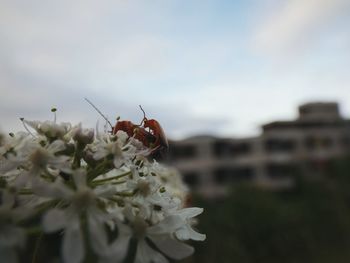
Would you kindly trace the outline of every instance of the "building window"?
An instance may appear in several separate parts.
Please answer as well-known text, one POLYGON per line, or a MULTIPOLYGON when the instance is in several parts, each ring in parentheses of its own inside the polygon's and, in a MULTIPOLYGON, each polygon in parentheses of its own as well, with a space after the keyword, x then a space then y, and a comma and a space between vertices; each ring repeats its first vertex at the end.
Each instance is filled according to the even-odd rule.
POLYGON ((294 165, 286 164, 270 164, 268 165, 267 166, 267 173, 269 177, 274 178, 281 178, 290 177, 296 174, 296 168, 294 165))
POLYGON ((251 180, 254 176, 254 172, 253 168, 249 167, 223 167, 215 170, 213 174, 214 178, 214 181, 219 184, 223 184, 233 182, 243 181, 247 181, 251 180))
POLYGON ((220 140, 221 141, 216 141, 213 145, 213 149, 214 155, 218 157, 229 156, 231 155, 231 151, 230 146, 228 141, 220 140))
POLYGON ((306 137, 305 140, 305 145, 307 149, 312 150, 316 148, 317 144, 317 139, 314 137, 306 137))
POLYGON ((275 138, 277 139, 267 139, 265 142, 265 148, 267 152, 291 152, 295 149, 296 145, 296 142, 290 139, 279 139, 275 138))
POLYGON ((186 172, 188 173, 183 173, 183 179, 184 181, 189 187, 194 188, 198 186, 199 184, 199 177, 198 173, 194 172, 186 172))
POLYGON ((340 144, 344 146, 345 147, 350 147, 350 136, 342 136, 344 137, 340 138, 340 144))
POLYGON ((250 144, 246 142, 234 142, 227 140, 217 140, 213 145, 213 152, 216 157, 233 157, 248 154, 251 152, 251 144, 250 144))
POLYGON ((306 148, 310 150, 314 150, 320 148, 328 148, 332 147, 333 143, 333 140, 329 137, 319 137, 309 136, 305 138, 305 144, 306 148))
POLYGON ((197 154, 197 150, 195 146, 193 145, 171 145, 169 148, 169 155, 170 159, 175 159, 173 160, 182 159, 189 159, 194 158, 197 154))

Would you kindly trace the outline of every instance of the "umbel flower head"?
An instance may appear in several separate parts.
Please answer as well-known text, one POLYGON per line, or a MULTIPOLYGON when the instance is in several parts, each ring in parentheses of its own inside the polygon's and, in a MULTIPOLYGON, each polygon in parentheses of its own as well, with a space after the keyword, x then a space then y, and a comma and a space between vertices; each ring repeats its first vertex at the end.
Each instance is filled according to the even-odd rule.
POLYGON ((65 263, 96 262, 124 262, 127 257, 136 263, 167 262, 171 259, 179 260, 192 254, 194 249, 184 242, 188 240, 202 241, 206 238, 192 227, 193 218, 203 212, 201 208, 184 208, 187 190, 176 171, 150 159, 150 149, 134 137, 122 131, 115 134, 94 132, 94 130, 82 128, 81 124, 73 126, 69 123, 30 121, 24 121, 28 131, 8 135, 0 134, 0 262, 19 262, 25 252, 33 258, 24 260, 34 262, 46 235, 56 235, 60 245, 58 259, 65 263), (31 247, 28 240, 33 240, 33 236, 38 237, 34 251, 26 252, 31 247))

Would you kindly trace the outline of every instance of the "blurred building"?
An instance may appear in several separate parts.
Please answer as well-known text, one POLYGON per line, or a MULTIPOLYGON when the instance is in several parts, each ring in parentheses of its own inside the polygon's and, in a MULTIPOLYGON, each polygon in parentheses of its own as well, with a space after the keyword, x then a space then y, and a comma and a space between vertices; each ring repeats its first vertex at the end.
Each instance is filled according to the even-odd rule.
POLYGON ((225 193, 228 185, 236 182, 247 181, 272 189, 279 189, 293 186, 296 174, 313 177, 319 176, 324 166, 330 159, 335 158, 349 152, 350 146, 350 120, 341 117, 337 103, 309 103, 299 107, 299 117, 292 121, 275 121, 262 126, 262 133, 259 137, 238 139, 228 138, 220 138, 209 136, 198 136, 179 141, 171 141, 169 153, 166 162, 178 168, 183 175, 185 181, 194 191, 207 196, 216 196, 225 193))

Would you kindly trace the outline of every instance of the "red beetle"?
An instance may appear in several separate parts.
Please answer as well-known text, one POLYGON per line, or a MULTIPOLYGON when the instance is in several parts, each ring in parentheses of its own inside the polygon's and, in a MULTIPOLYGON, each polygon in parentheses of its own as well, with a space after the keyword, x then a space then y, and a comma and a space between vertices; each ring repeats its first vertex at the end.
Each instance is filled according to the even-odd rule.
POLYGON ((154 119, 147 119, 144 111, 140 105, 140 107, 144 115, 143 119, 140 125, 133 124, 131 121, 118 121, 114 127, 112 133, 115 134, 120 130, 125 132, 130 136, 128 137, 133 137, 141 141, 144 145, 152 150, 151 153, 154 158, 164 151, 168 149, 168 143, 164 132, 159 122, 154 119))
POLYGON ((165 135, 164 131, 159 123, 159 122, 154 119, 147 119, 144 111, 141 106, 140 104, 139 106, 142 111, 144 115, 144 117, 141 124, 143 123, 143 127, 149 129, 151 134, 155 137, 155 141, 151 144, 153 144, 154 148, 159 148, 159 150, 167 150, 169 146, 168 143, 167 139, 165 135))
POLYGON ((127 133, 129 137, 133 137, 137 139, 142 142, 144 146, 151 149, 151 154, 153 157, 157 157, 161 155, 163 151, 168 149, 168 142, 166 138, 165 134, 159 122, 154 119, 147 119, 145 112, 141 106, 140 104, 139 106, 142 111, 144 115, 143 119, 140 125, 136 125, 130 121, 117 121, 116 126, 115 124, 114 128, 107 118, 102 113, 92 102, 85 98, 86 101, 107 121, 112 128, 112 134, 116 134, 119 130, 123 131, 127 133))
POLYGON ((112 130, 112 134, 116 134, 119 130, 123 131, 127 133, 129 137, 132 137, 134 135, 134 131, 137 126, 130 121, 117 121, 116 125, 114 126, 112 130))
POLYGON ((130 121, 118 121, 112 130, 112 134, 116 134, 119 131, 123 131, 127 133, 129 137, 133 137, 137 139, 143 143, 146 147, 151 148, 156 139, 151 133, 145 130, 142 126, 138 125, 135 124, 130 121))

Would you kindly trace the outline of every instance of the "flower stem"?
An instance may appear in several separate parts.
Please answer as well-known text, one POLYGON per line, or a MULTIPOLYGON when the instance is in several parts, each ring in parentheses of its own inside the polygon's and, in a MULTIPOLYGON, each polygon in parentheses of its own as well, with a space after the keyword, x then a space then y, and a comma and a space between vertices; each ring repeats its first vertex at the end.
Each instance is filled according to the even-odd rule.
POLYGON ((129 171, 124 173, 123 173, 119 175, 114 176, 102 179, 98 179, 93 181, 92 183, 95 185, 101 184, 102 183, 109 182, 109 181, 122 178, 126 176, 131 175, 131 171, 129 171))
POLYGON ((33 193, 31 189, 22 189, 20 190, 19 190, 18 194, 23 195, 32 195, 33 193))
POLYGON ((106 160, 104 160, 104 161, 91 170, 88 171, 87 175, 88 181, 90 181, 102 174, 106 173, 111 170, 113 169, 110 164, 110 161, 106 160))
POLYGON ((38 253, 40 246, 41 241, 43 237, 43 232, 41 232, 38 237, 36 241, 36 242, 32 258, 32 261, 30 262, 34 263, 37 262, 38 253))
POLYGON ((135 191, 131 191, 133 192, 121 192, 114 194, 118 196, 131 197, 135 195, 135 191))

